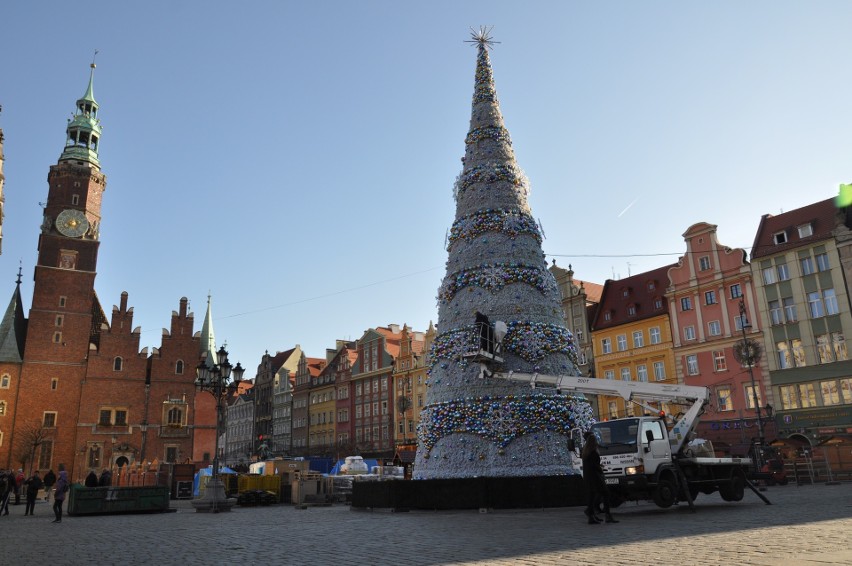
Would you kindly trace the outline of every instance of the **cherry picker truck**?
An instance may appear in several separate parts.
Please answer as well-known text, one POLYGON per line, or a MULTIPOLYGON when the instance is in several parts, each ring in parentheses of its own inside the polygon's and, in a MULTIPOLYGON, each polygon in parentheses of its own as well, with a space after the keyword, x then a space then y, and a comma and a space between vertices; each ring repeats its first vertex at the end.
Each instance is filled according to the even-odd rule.
MULTIPOLYGON (((522 373, 499 371, 502 364, 500 339, 502 332, 497 330, 494 342, 464 357, 480 365, 480 378, 527 383, 534 389, 542 387, 564 394, 616 396, 641 407, 652 415, 622 418, 594 423, 589 430, 598 437, 601 463, 614 507, 625 501, 652 500, 660 507, 667 508, 679 501, 686 501, 694 511, 693 502, 700 493, 711 494, 718 491, 724 501, 741 501, 746 485, 767 504, 772 504, 747 478, 753 462, 747 457, 716 457, 710 442, 695 439, 695 430, 709 400, 709 389, 699 386, 608 380, 584 377, 522 373), (658 401, 691 406, 671 421, 661 412, 640 401, 658 401)), ((583 468, 579 455, 583 435, 581 429, 574 429, 569 440, 569 448, 575 452, 574 467, 579 474, 583 468)))

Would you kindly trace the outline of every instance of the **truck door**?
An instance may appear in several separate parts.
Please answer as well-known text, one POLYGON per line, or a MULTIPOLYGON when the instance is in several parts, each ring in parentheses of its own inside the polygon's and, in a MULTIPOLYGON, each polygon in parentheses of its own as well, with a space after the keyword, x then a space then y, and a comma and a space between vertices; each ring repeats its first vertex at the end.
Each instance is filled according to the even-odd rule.
POLYGON ((665 429, 660 420, 642 420, 640 439, 642 445, 642 455, 644 462, 645 473, 649 475, 655 473, 660 464, 671 462, 671 447, 665 433, 665 429))

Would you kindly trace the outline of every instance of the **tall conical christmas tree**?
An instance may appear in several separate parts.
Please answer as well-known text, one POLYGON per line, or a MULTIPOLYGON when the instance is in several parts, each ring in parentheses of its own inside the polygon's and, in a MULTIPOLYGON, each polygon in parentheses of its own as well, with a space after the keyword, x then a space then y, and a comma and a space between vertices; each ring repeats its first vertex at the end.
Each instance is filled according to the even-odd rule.
POLYGON ((542 234, 528 207, 529 182, 516 161, 497 99, 488 51, 493 43, 485 27, 472 35, 478 53, 470 130, 467 136, 463 169, 455 184, 456 216, 449 236, 447 271, 438 293, 439 309, 438 333, 430 353, 429 391, 418 431, 419 444, 413 473, 417 479, 517 476, 546 476, 573 473, 566 438, 571 428, 589 426, 592 412, 586 400, 531 391, 530 387, 494 378, 479 378, 480 366, 464 355, 479 349, 480 334, 474 322, 477 311, 494 321, 504 321, 509 329, 503 341, 502 371, 533 372, 544 374, 578 375, 572 334, 564 327, 557 284, 547 267, 541 246, 542 234))

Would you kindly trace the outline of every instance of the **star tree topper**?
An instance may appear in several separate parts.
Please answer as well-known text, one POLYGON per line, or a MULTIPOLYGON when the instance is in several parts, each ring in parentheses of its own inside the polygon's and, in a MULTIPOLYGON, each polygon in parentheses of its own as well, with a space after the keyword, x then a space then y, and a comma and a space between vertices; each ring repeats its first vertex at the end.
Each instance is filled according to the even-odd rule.
POLYGON ((501 42, 494 41, 491 35, 492 26, 480 26, 478 31, 471 27, 471 40, 465 40, 465 42, 486 48, 493 48, 493 45, 501 42))

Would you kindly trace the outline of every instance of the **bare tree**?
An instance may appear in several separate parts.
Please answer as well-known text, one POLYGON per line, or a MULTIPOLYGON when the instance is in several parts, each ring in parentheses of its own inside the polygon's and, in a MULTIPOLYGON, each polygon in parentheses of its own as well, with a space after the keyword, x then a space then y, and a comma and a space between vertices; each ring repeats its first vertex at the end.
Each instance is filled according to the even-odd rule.
POLYGON ((19 432, 18 441, 14 453, 15 460, 20 463, 20 467, 22 468, 29 463, 29 475, 32 475, 36 452, 39 446, 45 441, 52 437, 52 430, 45 428, 39 421, 29 421, 22 426, 19 432))

